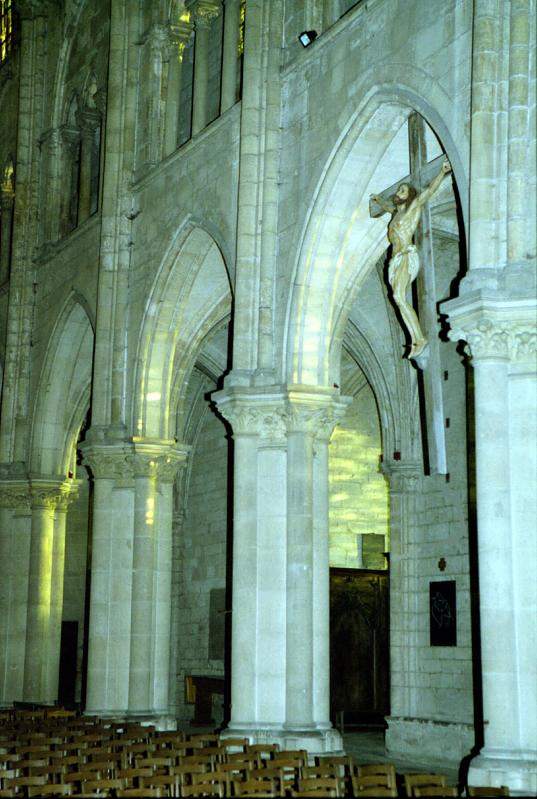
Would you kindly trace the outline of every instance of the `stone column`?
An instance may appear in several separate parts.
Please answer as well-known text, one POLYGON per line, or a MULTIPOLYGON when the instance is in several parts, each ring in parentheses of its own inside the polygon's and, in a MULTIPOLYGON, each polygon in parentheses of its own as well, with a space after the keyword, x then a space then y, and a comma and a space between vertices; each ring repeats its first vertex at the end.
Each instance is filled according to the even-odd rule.
POLYGON ((84 446, 84 462, 91 470, 94 483, 90 605, 89 616, 86 712, 91 715, 118 716, 127 714, 129 705, 129 689, 133 548, 134 484, 131 467, 128 461, 129 449, 125 446, 90 443, 84 446))
POLYGON ((187 451, 176 448, 172 442, 135 442, 133 461, 135 485, 132 592, 129 691, 129 715, 164 716, 169 714, 170 702, 169 679, 169 664, 171 640, 171 600, 173 485, 176 473, 187 457, 187 451))
POLYGON ((195 32, 195 50, 193 96, 192 131, 193 136, 205 128, 208 123, 208 72, 210 39, 209 35, 211 23, 219 15, 221 8, 221 0, 191 0, 185 5, 193 13, 195 32))
POLYGON ((12 177, 3 176, 3 180, 0 189, 0 285, 3 285, 9 278, 9 273, 11 254, 11 247, 13 216, 14 200, 14 190, 12 182, 12 177))
POLYGON ((2 480, 0 484, 0 706, 10 707, 14 701, 22 701, 26 635, 31 516, 29 485, 27 481, 2 480))
POLYGON ((223 55, 222 68, 221 97, 221 114, 237 102, 237 80, 239 35, 240 31, 240 0, 225 0, 224 19, 223 55))
POLYGON ((193 27, 190 21, 190 16, 187 11, 184 15, 186 19, 181 18, 177 24, 170 25, 168 54, 169 62, 166 101, 164 156, 168 156, 177 149, 178 143, 179 120, 181 112, 181 100, 182 78, 184 51, 193 33, 193 27))
POLYGON ((536 456, 537 448, 537 334, 535 330, 535 301, 485 299, 478 293, 447 302, 453 340, 463 339, 468 342, 475 374, 476 457, 476 481, 484 730, 485 746, 470 765, 469 784, 508 785, 512 793, 528 795, 537 792, 537 670, 535 656, 537 637, 537 583, 535 576, 537 549, 535 534, 537 470, 536 456))
POLYGON ((391 715, 387 718, 386 749, 392 752, 403 752, 407 746, 406 739, 409 734, 417 735, 415 727, 417 712, 414 682, 417 669, 418 625, 417 601, 418 579, 415 534, 418 479, 422 472, 421 464, 412 462, 390 461, 382 463, 382 470, 389 484, 391 545, 390 560, 390 672, 391 683, 390 692, 391 715))
POLYGON ((31 479, 31 501, 32 509, 25 654, 23 693, 24 701, 47 704, 51 704, 57 699, 60 637, 58 630, 58 623, 61 630, 61 611, 63 599, 63 577, 65 534, 65 513, 70 484, 61 480, 31 479), (60 502, 65 509, 56 514, 60 502))
POLYGON ((57 699, 58 689, 63 608, 65 549, 65 544, 67 513, 69 505, 77 498, 77 486, 72 483, 70 487, 66 486, 64 491, 57 494, 55 502, 54 517, 54 532, 52 552, 51 588, 50 611, 50 632, 48 638, 49 649, 47 662, 46 691, 47 695, 57 699))
POLYGON ((96 130, 99 128, 101 121, 99 113, 95 110, 87 108, 79 112, 77 120, 81 131, 80 162, 79 192, 78 201, 78 222, 80 223, 88 219, 91 214, 92 190, 92 176, 94 160, 93 154, 95 135, 96 130))
POLYGON ((228 735, 246 735, 253 740, 277 740, 286 748, 305 747, 314 752, 341 750, 340 735, 332 729, 329 718, 328 543, 328 437, 347 403, 330 392, 309 393, 278 388, 261 392, 228 389, 215 395, 218 407, 234 428, 234 495, 232 652, 232 712, 228 735), (313 488, 314 474, 321 481, 320 496, 316 497, 313 488))

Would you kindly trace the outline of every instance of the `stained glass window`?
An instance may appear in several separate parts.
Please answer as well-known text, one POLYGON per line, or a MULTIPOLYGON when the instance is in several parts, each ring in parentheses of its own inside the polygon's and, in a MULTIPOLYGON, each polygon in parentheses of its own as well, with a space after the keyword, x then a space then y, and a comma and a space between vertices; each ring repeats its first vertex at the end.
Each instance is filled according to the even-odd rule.
POLYGON ((0 66, 7 60, 14 45, 14 33, 12 0, 0 0, 0 66))

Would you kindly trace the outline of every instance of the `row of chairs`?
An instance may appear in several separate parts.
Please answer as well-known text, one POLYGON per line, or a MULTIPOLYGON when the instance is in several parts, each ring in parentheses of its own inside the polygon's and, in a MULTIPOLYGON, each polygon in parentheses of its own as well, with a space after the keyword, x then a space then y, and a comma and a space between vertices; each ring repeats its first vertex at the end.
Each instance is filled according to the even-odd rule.
MULTIPOLYGON (((392 764, 357 766, 350 757, 318 757, 311 763, 305 750, 280 750, 277 744, 250 744, 247 739, 224 739, 215 734, 186 735, 181 732, 159 732, 150 726, 78 716, 72 712, 59 709, 0 711, 0 796, 18 797, 59 796, 86 797, 132 796, 185 797, 226 796, 281 797, 350 796, 360 797, 407 796, 457 796, 457 789, 448 786, 443 775, 407 774, 399 779, 392 764)), ((469 795, 478 796, 509 795, 505 792, 480 793, 473 789, 469 795)))

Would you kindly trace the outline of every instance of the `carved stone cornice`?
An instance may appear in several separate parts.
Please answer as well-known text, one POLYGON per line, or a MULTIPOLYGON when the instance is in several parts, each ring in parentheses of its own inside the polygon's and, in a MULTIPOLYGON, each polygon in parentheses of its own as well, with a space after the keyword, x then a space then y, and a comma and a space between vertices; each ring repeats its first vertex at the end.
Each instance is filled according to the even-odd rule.
POLYGON ((448 310, 450 327, 448 335, 452 341, 464 340, 467 344, 467 354, 475 361, 484 361, 535 362, 537 357, 537 305, 534 301, 484 300, 480 298, 464 298, 444 303, 442 308, 448 310))
POLYGON ((187 0, 185 6, 192 14, 194 22, 195 28, 208 28, 221 12, 222 5, 220 0, 187 0))
POLYGON ((0 483, 0 507, 5 508, 30 511, 30 486, 28 481, 2 481, 0 483))
POLYGON ((135 477, 147 477, 165 483, 173 483, 179 470, 186 464, 190 450, 189 445, 177 446, 175 441, 157 441, 134 438, 133 443, 133 452, 129 458, 135 477))
POLYGON ((28 20, 41 16, 47 16, 51 13, 57 13, 62 10, 62 5, 61 0, 16 0, 13 4, 14 9, 21 19, 28 20))

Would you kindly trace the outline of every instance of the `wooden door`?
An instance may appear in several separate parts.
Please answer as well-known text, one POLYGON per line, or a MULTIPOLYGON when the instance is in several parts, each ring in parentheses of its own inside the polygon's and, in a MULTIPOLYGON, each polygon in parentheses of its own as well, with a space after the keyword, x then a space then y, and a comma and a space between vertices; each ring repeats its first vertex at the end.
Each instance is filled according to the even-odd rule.
POLYGON ((383 723, 384 716, 389 715, 389 576, 387 571, 335 569, 330 569, 330 613, 331 709, 332 722, 336 723, 339 714, 343 711, 345 725, 356 726, 383 723))

